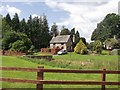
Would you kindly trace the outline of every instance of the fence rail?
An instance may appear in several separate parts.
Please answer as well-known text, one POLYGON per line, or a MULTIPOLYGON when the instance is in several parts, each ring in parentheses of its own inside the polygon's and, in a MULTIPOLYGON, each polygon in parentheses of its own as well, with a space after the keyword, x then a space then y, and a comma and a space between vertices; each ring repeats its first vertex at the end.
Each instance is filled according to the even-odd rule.
POLYGON ((37 70, 36 68, 27 68, 11 67, 0 67, 0 70, 7 70, 18 71, 33 72, 37 72, 37 80, 30 80, 22 79, 6 78, 0 78, 0 81, 11 82, 27 83, 37 84, 36 85, 36 89, 39 90, 43 90, 43 84, 65 84, 80 85, 101 85, 101 90, 105 90, 105 85, 120 85, 120 82, 107 82, 106 79, 106 74, 120 74, 120 71, 118 70, 119 71, 115 70, 110 70, 112 71, 104 69, 102 70, 69 70, 53 69, 44 69, 44 67, 42 66, 38 66, 37 70), (94 74, 101 74, 102 76, 101 81, 78 81, 66 80, 68 81, 62 80, 43 80, 44 76, 44 74, 45 72, 50 73, 79 73, 94 74))

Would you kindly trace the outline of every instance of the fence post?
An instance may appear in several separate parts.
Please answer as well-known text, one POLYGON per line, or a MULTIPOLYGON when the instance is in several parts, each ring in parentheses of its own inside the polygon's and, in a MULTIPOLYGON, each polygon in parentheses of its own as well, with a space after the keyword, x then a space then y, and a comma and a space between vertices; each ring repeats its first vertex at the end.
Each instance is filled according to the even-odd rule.
MULTIPOLYGON (((38 80, 43 80, 43 72, 40 70, 44 68, 43 66, 38 66, 37 79, 38 80)), ((38 85, 37 83, 37 90, 43 90, 43 84, 39 83, 38 85)))
MULTIPOLYGON (((106 81, 106 69, 103 69, 102 77, 102 81, 106 81)), ((102 85, 102 89, 100 90, 105 90, 105 85, 102 85)))

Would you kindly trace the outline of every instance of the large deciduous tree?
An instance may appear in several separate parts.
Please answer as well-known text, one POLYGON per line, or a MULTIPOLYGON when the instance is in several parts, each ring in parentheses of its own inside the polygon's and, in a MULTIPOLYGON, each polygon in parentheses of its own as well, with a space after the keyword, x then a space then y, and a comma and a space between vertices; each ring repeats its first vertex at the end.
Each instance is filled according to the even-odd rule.
POLYGON ((117 37, 120 37, 120 16, 116 14, 112 13, 113 14, 108 14, 104 19, 104 20, 97 24, 97 27, 92 34, 91 39, 92 40, 99 40, 103 42, 104 41, 108 38, 113 38, 115 34, 117 37))
POLYGON ((61 31, 60 34, 61 35, 70 35, 70 31, 66 28, 63 26, 61 31))

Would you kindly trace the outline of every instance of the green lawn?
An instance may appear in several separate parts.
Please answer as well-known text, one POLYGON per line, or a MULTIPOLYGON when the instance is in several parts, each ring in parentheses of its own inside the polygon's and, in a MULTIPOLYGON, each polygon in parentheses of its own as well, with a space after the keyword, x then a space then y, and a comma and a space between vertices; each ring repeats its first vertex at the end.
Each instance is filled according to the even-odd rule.
MULTIPOLYGON (((82 74, 66 74, 58 73, 60 74, 45 73, 44 78, 46 80, 93 80, 100 81, 101 79, 101 75, 93 74, 92 75, 88 74, 80 75, 82 74)), ((23 59, 17 57, 9 56, 3 56, 2 59, 2 66, 13 67, 23 67, 38 68, 36 67, 41 65, 28 61, 27 61, 23 59)), ((30 72, 25 72, 9 71, 2 71, 2 76, 5 77, 17 78, 28 79, 32 79, 36 80, 37 76, 36 78, 36 73, 30 72)), ((2 85, 3 88, 35 88, 36 86, 37 85, 30 84, 14 83, 3 82, 2 85)), ((97 88, 101 86, 95 86, 87 85, 83 86, 85 85, 74 85, 76 86, 70 85, 44 85, 44 88, 68 88, 66 87, 71 88, 85 88, 83 87, 90 88, 97 88)), ((116 75, 107 75, 107 81, 118 81, 118 76, 116 75)), ((43 65, 41 66, 44 66, 46 68, 52 68, 54 67, 43 65)), ((119 87, 117 86, 107 86, 110 87, 119 87)))
POLYGON ((118 55, 83 55, 77 54, 73 52, 71 53, 69 53, 65 55, 56 55, 55 54, 54 59, 58 60, 62 60, 60 59, 65 60, 73 60, 71 61, 75 60, 74 61, 80 60, 79 61, 94 60, 98 60, 96 61, 101 60, 105 60, 109 61, 114 60, 118 60, 118 55))
MULTIPOLYGON (((118 62, 118 55, 106 55, 108 54, 104 55, 83 55, 77 54, 73 52, 72 53, 68 52, 70 53, 63 55, 55 55, 53 56, 53 60, 50 62, 48 62, 44 60, 31 60, 37 63, 39 63, 50 66, 62 68, 77 69, 101 69, 106 68, 108 70, 117 70, 118 68, 118 64, 119 66, 120 62, 118 62)), ((38 53, 37 55, 43 55, 42 53, 38 53)), ((107 53, 105 50, 103 53, 107 53)))

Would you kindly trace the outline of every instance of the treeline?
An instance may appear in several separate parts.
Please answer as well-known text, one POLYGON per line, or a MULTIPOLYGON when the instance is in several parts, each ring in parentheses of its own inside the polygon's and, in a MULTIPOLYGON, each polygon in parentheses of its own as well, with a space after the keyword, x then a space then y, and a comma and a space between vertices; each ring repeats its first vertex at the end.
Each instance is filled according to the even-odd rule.
MULTIPOLYGON (((62 35, 75 35, 75 45, 79 42, 80 38, 79 31, 75 32, 75 28, 74 28, 70 30, 68 29, 63 26, 60 32, 59 33, 58 27, 55 22, 51 27, 51 31, 48 25, 48 21, 46 15, 43 15, 39 17, 36 17, 32 18, 31 14, 28 19, 29 20, 25 20, 24 17, 21 21, 17 13, 16 12, 12 19, 9 14, 9 12, 4 18, 1 14, 2 22, 2 49, 5 50, 14 50, 22 52, 27 52, 29 50, 34 50, 32 49, 40 50, 40 48, 44 48, 49 47, 49 42, 53 36, 62 35)), ((82 39, 85 41, 85 38, 82 39)))

